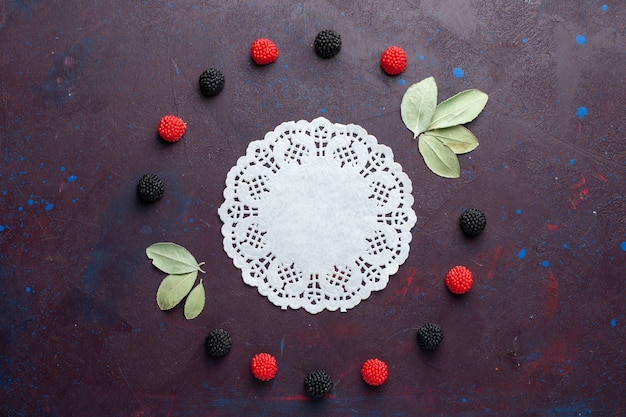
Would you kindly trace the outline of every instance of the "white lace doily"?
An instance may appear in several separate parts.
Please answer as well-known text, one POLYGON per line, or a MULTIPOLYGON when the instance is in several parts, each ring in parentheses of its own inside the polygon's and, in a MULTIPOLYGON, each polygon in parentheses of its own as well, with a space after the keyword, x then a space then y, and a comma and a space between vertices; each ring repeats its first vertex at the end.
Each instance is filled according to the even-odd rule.
POLYGON ((412 228, 416 221, 413 205, 411 181, 394 160, 392 150, 380 144, 360 126, 333 124, 323 117, 312 121, 286 122, 265 135, 264 139, 250 142, 246 153, 228 173, 224 194, 225 200, 219 209, 225 251, 242 271, 244 283, 255 287, 274 304, 283 308, 302 308, 311 313, 317 313, 325 309, 346 311, 368 297, 370 292, 385 289, 389 278, 408 257, 412 228))

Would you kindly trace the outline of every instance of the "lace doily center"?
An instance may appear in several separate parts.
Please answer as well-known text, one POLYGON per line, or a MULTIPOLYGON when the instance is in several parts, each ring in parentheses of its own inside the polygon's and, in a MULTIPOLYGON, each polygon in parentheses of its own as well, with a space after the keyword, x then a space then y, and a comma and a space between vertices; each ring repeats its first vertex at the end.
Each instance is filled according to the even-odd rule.
POLYGON ((407 258, 416 216, 411 207, 413 202, 411 181, 394 160, 392 149, 380 144, 359 125, 343 125, 318 118, 312 121, 285 122, 265 134, 264 139, 250 142, 245 156, 240 157, 226 178, 225 200, 218 210, 223 223, 224 249, 241 271, 244 283, 258 288, 258 292, 280 308, 303 308, 313 315, 325 310, 345 312, 369 297, 371 293, 385 288, 391 276, 407 258))
POLYGON ((305 165, 291 164, 278 172, 271 182, 270 191, 260 209, 261 218, 267 219, 267 240, 272 243, 274 254, 280 259, 287 259, 293 261, 295 265, 305 271, 321 271, 330 269, 334 266, 344 265, 346 261, 363 252, 367 247, 366 239, 376 221, 375 214, 369 205, 362 202, 369 201, 371 192, 365 179, 350 169, 343 169, 323 158, 313 158, 305 165))

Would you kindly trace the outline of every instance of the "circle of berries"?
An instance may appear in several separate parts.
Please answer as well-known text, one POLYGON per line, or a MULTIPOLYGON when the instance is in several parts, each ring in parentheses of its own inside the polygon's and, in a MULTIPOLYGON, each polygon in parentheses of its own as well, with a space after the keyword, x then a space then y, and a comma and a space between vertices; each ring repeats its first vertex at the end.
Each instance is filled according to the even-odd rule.
MULTIPOLYGON (((400 75, 407 67, 407 56, 404 50, 397 46, 391 46, 384 51, 380 60, 380 64, 384 72, 389 75, 400 75)), ((453 294, 463 294, 468 292, 471 288, 473 281, 472 272, 464 266, 456 266, 448 272, 446 279, 446 285, 453 294)), ((388 369, 386 364, 375 357, 364 362, 361 369, 361 377, 369 386, 380 386, 388 379, 388 369)), ((268 381, 274 378, 277 372, 277 366, 275 357, 267 353, 259 353, 252 358, 250 366, 253 376, 262 381, 268 381)), ((275 62, 279 55, 278 48, 270 39, 260 38, 253 42, 250 51, 251 57, 256 64, 265 65, 275 62)), ((175 142, 181 139, 185 132, 186 125, 182 119, 173 115, 165 115, 159 122, 158 133, 163 139, 169 142, 175 142)), ((322 397, 333 388, 332 378, 323 371, 318 370, 308 374, 305 380, 305 386, 307 393, 314 397, 322 397)), ((432 350, 441 342, 443 335, 439 326, 433 323, 428 323, 418 330, 418 342, 423 349, 432 350)), ((223 75, 217 69, 215 74, 203 73, 200 79, 201 90, 204 86, 203 94, 209 96, 219 93, 223 87, 223 75)), ((214 340, 213 333, 207 336, 206 343, 207 350, 212 356, 221 357, 228 353, 232 344, 229 334, 221 329, 216 330, 224 333, 225 340, 214 340)), ((482 214, 481 224, 471 226, 479 232, 485 227, 484 214, 482 214)), ((332 56, 338 52, 341 44, 339 39, 335 51, 326 55, 332 56)), ((460 218, 462 229, 464 218, 460 218)), ((478 234, 474 232, 469 234, 478 234)))
POLYGON ((372 359, 368 359, 362 366, 361 371, 361 375, 363 379, 368 385, 375 386, 379 386, 383 384, 386 380, 388 376, 388 369, 386 363, 376 358, 372 359))
POLYGON ((158 128, 158 133, 161 138, 168 142, 176 142, 181 139, 184 134, 186 129, 186 125, 182 119, 176 116, 172 115, 166 115, 161 118, 158 128))
POLYGON ((270 354, 266 353, 259 353, 254 356, 251 361, 251 371, 254 377, 259 380, 264 381, 268 381, 274 378, 277 372, 277 365, 275 357, 270 354))
POLYGON ((391 46, 384 51, 381 57, 380 63, 383 70, 386 74, 391 75, 398 75, 402 73, 406 68, 407 64, 407 56, 404 50, 398 46, 391 46))
POLYGON ((260 38, 255 40, 252 44, 250 51, 251 57, 254 62, 258 65, 265 65, 275 62, 279 55, 278 47, 271 40, 264 38, 260 38))
POLYGON ((455 294, 464 294, 468 292, 472 287, 473 279, 472 272, 467 268, 463 266, 456 266, 447 273, 446 279, 446 285, 451 292, 455 294))

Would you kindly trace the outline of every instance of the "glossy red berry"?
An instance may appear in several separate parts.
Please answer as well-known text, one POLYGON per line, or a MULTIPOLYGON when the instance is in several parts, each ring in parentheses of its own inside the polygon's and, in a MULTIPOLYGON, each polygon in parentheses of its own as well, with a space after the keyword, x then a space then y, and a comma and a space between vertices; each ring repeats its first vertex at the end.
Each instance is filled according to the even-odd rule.
POLYGON ((473 280, 472 272, 467 268, 463 266, 456 266, 447 273, 446 279, 446 285, 451 292, 455 294, 465 294, 470 290, 472 286, 473 280))
POLYGON ((384 72, 389 75, 397 75, 402 73, 406 69, 407 63, 407 56, 404 50, 397 46, 391 46, 384 51, 381 57, 381 66, 384 72))
POLYGON ((274 378, 277 372, 277 365, 275 357, 267 353, 259 353, 254 356, 251 361, 251 371, 254 377, 262 381, 268 381, 274 378))
POLYGON ((158 133, 160 137, 166 141, 171 142, 175 142, 181 139, 184 134, 186 129, 186 125, 181 118, 173 115, 166 115, 161 118, 158 128, 158 133))
POLYGON ((383 384, 386 380, 388 376, 388 369, 386 364, 382 361, 376 358, 374 359, 369 359, 365 361, 361 369, 361 375, 364 381, 368 384, 372 386, 379 386, 383 384))
POLYGON ((259 38, 254 41, 251 47, 250 52, 252 60, 258 65, 265 65, 275 62, 279 55, 278 47, 271 40, 264 38, 259 38))

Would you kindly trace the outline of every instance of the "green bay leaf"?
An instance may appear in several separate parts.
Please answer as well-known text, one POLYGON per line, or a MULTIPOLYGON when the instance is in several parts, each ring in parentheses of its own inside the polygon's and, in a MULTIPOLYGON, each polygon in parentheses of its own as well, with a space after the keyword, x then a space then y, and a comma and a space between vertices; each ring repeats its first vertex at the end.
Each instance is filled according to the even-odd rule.
POLYGON ((435 79, 431 76, 409 87, 402 98, 401 105, 401 117, 407 128, 413 132, 415 139, 420 133, 424 132, 429 125, 437 107, 437 85, 435 79))
POLYGON ((451 149, 456 154, 461 154, 469 152, 475 149, 479 144, 477 139, 473 133, 468 129, 461 125, 451 127, 426 131, 428 134, 436 138, 451 149))
POLYGON ((481 91, 476 89, 469 89, 461 92, 445 100, 438 105, 427 129, 428 130, 439 129, 467 123, 475 119, 484 108, 488 100, 488 95, 481 91))
POLYGON ((451 149, 426 131, 425 133, 420 136, 418 143, 419 150, 428 168, 436 174, 442 177, 449 178, 458 178, 460 175, 460 167, 457 156, 451 149))
POLYGON ((181 302, 184 297, 190 292, 197 277, 198 272, 197 270, 189 273, 169 275, 162 281, 157 291, 157 295, 156 300, 158 305, 161 310, 168 310, 174 307, 181 302))
POLYGON ((202 280, 200 280, 199 284, 190 292, 185 302, 184 309, 184 313, 187 320, 195 319, 202 311, 205 305, 205 291, 203 285, 202 280))
POLYGON ((199 271, 203 272, 194 257, 186 248, 171 242, 160 242, 149 246, 146 250, 147 257, 152 260, 153 265, 162 271, 168 274, 185 274, 194 271, 199 271))

